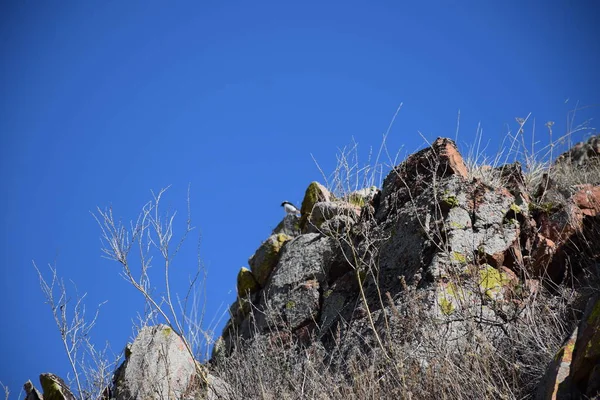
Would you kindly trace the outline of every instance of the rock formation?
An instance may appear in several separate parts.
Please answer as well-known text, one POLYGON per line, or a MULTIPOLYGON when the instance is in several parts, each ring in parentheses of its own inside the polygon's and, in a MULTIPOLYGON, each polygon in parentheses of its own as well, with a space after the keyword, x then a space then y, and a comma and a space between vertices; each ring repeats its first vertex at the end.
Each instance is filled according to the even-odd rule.
MULTIPOLYGON (((398 397, 435 398, 440 394, 450 398, 453 390, 474 390, 472 398, 501 398, 506 392, 543 399, 600 396, 600 288, 600 181, 590 172, 580 183, 566 184, 582 165, 592 166, 598 159, 598 138, 594 137, 563 155, 536 187, 529 187, 519 162, 486 170, 493 180, 474 179, 452 140, 440 138, 392 169, 380 190, 373 187, 336 197, 317 181, 308 185, 299 218, 288 214, 248 260, 249 268, 241 268, 237 280, 238 297, 230 309, 230 318, 215 346, 202 383, 197 378, 198 364, 182 346, 180 338, 166 326, 145 327, 131 347, 131 352, 115 374, 114 399, 195 398, 234 398, 236 383, 215 377, 232 360, 255 347, 281 353, 277 367, 295 377, 307 376, 306 360, 318 360, 321 375, 335 371, 355 389, 357 376, 353 366, 360 365, 398 397), (469 379, 449 389, 429 387, 421 382, 440 382, 447 368, 459 365, 455 371, 482 370, 492 376, 511 375, 506 381, 469 388, 469 379), (387 371, 392 367, 422 383, 411 386, 402 379, 394 382, 387 371), (542 341, 558 337, 564 340, 562 348, 555 347, 542 341), (570 290, 572 301, 558 302, 562 290, 570 290), (544 320, 560 328, 543 331, 544 320), (559 350, 553 360, 548 351, 559 350), (560 168, 561 177, 551 174, 560 168)), ((447 376, 448 381, 462 382, 460 374, 447 376)), ((224 378, 236 381, 241 371, 224 378)), ((266 396, 262 385, 253 392, 266 396)))

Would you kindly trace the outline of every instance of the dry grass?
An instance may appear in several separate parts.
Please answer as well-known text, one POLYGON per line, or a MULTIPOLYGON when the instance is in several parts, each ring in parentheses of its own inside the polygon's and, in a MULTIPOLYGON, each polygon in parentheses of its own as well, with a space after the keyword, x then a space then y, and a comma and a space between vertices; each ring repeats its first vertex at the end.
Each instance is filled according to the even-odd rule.
MULTIPOLYGON (((574 324, 568 315, 571 298, 568 293, 558 296, 545 291, 527 295, 520 320, 515 323, 500 343, 491 343, 482 332, 486 327, 473 321, 472 330, 458 343, 444 340, 440 332, 448 321, 424 320, 418 311, 421 300, 417 291, 409 289, 402 296, 402 311, 390 306, 389 318, 393 332, 381 332, 387 356, 377 347, 363 349, 355 347, 351 331, 337 337, 334 346, 326 350, 318 341, 306 348, 292 343, 260 337, 249 343, 240 343, 234 353, 212 369, 231 385, 231 396, 236 399, 379 399, 383 398, 446 399, 502 398, 507 399, 532 398, 548 364, 574 324), (353 351, 349 354, 347 344, 353 345, 353 351)), ((291 333, 280 330, 269 336, 273 338, 292 337, 291 333)))

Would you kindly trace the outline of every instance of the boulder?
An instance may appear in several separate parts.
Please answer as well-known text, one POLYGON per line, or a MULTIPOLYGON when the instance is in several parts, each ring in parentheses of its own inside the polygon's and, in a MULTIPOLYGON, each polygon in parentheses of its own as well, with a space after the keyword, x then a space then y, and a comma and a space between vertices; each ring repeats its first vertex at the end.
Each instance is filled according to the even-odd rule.
MULTIPOLYGON (((549 207, 536 206, 537 223, 539 227, 532 251, 532 270, 536 275, 547 274, 556 282, 560 282, 565 277, 566 269, 565 262, 566 258, 577 259, 581 254, 583 248, 587 247, 585 243, 594 241, 599 239, 597 231, 594 227, 600 217, 600 186, 594 186, 588 184, 576 186, 576 192, 561 204, 554 207, 549 207)), ((600 254, 594 245, 585 255, 589 260, 600 259, 600 254)))
POLYGON ((600 394, 600 296, 595 296, 589 300, 579 325, 575 329, 558 352, 548 367, 544 378, 537 394, 538 400, 553 399, 598 398, 600 394))
POLYGON ((467 167, 455 144, 451 139, 443 138, 438 138, 431 146, 409 156, 404 162, 397 166, 386 176, 376 210, 376 218, 380 221, 384 220, 387 215, 395 209, 401 207, 413 198, 419 195, 422 191, 431 186, 434 180, 455 175, 465 180, 468 176, 467 167))
POLYGON ((326 234, 345 233, 345 231, 357 221, 360 216, 360 207, 344 201, 331 201, 327 202, 319 202, 315 204, 308 218, 308 222, 305 231, 309 233, 321 232, 324 227, 326 234), (323 227, 326 222, 329 223, 323 227))
POLYGON ((329 191, 329 190, 319 183, 315 181, 310 184, 306 190, 304 198, 302 202, 301 209, 301 217, 299 222, 300 230, 304 233, 309 219, 315 205, 320 202, 329 202, 333 200, 333 195, 329 191))
POLYGON ((320 234, 313 233, 299 236, 288 243, 283 250, 278 264, 268 284, 263 291, 256 323, 258 330, 262 331, 274 326, 284 326, 293 330, 310 321, 317 318, 320 304, 320 289, 326 281, 333 258, 334 244, 333 240, 320 234))
POLYGON ((291 214, 287 214, 272 232, 272 235, 284 234, 290 237, 294 237, 300 235, 300 219, 295 215, 291 214))
POLYGON ((600 135, 593 135, 584 142, 580 142, 576 144, 569 150, 559 156, 555 162, 555 166, 563 164, 569 164, 580 167, 600 159, 600 135))
POLYGON ((589 301, 578 328, 573 356, 573 360, 571 369, 572 383, 580 393, 584 393, 587 398, 594 398, 600 395, 600 296, 596 296, 589 301))
POLYGON ((194 400, 200 398, 214 399, 221 398, 229 398, 226 389, 227 385, 219 379, 208 374, 205 370, 189 353, 181 337, 166 325, 144 326, 130 348, 130 353, 115 375, 115 385, 114 392, 116 400, 134 400, 185 399, 194 400), (198 371, 202 371, 202 376, 198 376, 198 371))
POLYGON ((43 391, 43 396, 44 400, 76 400, 76 398, 66 384, 61 378, 56 375, 49 373, 44 373, 40 375, 40 383, 42 387, 43 391))
POLYGON ((24 384, 23 390, 24 388, 25 394, 25 400, 43 400, 43 397, 41 393, 34 387, 33 383, 29 380, 24 384))
POLYGON ((248 268, 242 267, 238 273, 237 280, 237 290, 238 296, 242 297, 246 297, 248 294, 252 294, 260 290, 260 286, 256 280, 253 274, 248 268))
POLYGON ((264 287, 279 259, 281 249, 284 244, 291 239, 291 237, 282 233, 272 235, 256 250, 255 254, 251 256, 248 262, 253 275, 257 283, 262 287, 264 287))

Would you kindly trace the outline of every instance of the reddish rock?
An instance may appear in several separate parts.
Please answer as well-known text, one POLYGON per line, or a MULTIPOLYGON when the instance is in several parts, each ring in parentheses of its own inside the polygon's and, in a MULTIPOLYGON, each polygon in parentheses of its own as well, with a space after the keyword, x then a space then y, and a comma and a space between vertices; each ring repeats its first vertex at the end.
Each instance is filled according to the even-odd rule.
POLYGON ((387 176, 384 181, 376 213, 376 219, 380 220, 385 218, 394 208, 401 205, 420 194, 436 180, 454 175, 458 176, 465 180, 469 177, 466 165, 455 144, 451 139, 439 138, 433 142, 431 146, 411 155, 402 163, 394 168, 387 176))
POLYGON ((460 175, 465 178, 468 176, 468 172, 465 163, 456 146, 452 140, 444 138, 438 138, 432 145, 432 150, 437 153, 440 161, 440 167, 444 172, 444 176, 452 174, 460 175))
POLYGON ((588 184, 586 185, 581 185, 580 190, 572 196, 572 200, 574 204, 585 216, 594 217, 600 214, 600 186, 593 186, 588 184))
POLYGON ((533 270, 540 275, 546 273, 555 281, 559 281, 563 278, 565 271, 565 261, 573 250, 566 246, 575 240, 576 236, 584 231, 585 219, 598 217, 600 213, 600 186, 582 185, 578 191, 569 198, 566 205, 553 213, 542 213, 538 216, 539 232, 532 251, 532 257, 534 261, 533 270))

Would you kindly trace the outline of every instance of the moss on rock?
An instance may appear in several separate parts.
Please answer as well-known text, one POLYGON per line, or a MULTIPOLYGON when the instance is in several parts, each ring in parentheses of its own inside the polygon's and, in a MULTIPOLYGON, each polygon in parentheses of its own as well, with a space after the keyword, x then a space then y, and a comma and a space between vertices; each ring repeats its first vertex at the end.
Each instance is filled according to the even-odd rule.
POLYGON ((40 383, 42 387, 43 391, 43 395, 45 400, 74 400, 76 399, 68 387, 63 380, 59 377, 53 374, 48 373, 40 374, 40 383))
POLYGON ((482 292, 491 299, 496 300, 501 296, 503 288, 509 284, 511 280, 507 274, 496 269, 491 266, 486 264, 479 272, 479 285, 482 292))
MULTIPOLYGON (((262 244, 256 252, 249 260, 250 269, 253 276, 259 286, 264 287, 279 259, 281 249, 284 243, 292 239, 291 237, 283 233, 279 233, 271 236, 264 242, 262 244)), ((242 295, 245 291, 238 291, 242 295)))
POLYGON ((252 294, 260 290, 260 286, 256 280, 253 274, 248 268, 242 267, 238 273, 237 278, 237 291, 238 295, 242 296, 246 296, 248 294, 252 294))
POLYGON ((305 195, 301 207, 300 229, 304 232, 307 222, 315 204, 319 202, 328 201, 332 199, 331 193, 322 185, 314 180, 308 187, 305 192, 305 195))

